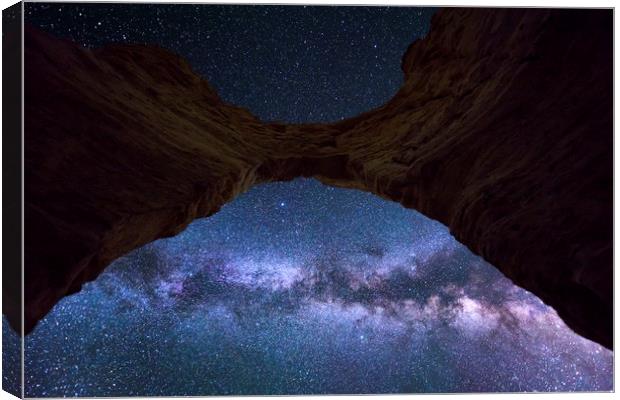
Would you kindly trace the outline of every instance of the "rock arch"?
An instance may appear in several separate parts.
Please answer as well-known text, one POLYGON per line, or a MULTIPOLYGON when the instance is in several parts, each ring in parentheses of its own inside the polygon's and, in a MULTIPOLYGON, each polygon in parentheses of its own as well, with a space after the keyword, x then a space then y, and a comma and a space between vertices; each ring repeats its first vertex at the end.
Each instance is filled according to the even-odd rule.
MULTIPOLYGON (((184 60, 160 48, 117 44, 92 51, 27 27, 25 33, 25 332, 29 332, 60 298, 79 290, 84 282, 94 279, 113 259, 153 240, 179 233, 195 218, 208 216, 254 184, 309 175, 331 185, 365 190, 403 204, 447 225, 455 237, 520 285, 552 306, 575 332, 612 348, 612 217, 612 11, 603 10, 515 9, 443 9, 434 17, 428 37, 412 44, 402 60, 405 82, 394 98, 382 107, 338 123, 293 125, 261 122, 246 110, 223 103, 208 83, 198 77, 184 60)), ((20 324, 18 289, 4 284, 4 312, 15 327, 20 324)))

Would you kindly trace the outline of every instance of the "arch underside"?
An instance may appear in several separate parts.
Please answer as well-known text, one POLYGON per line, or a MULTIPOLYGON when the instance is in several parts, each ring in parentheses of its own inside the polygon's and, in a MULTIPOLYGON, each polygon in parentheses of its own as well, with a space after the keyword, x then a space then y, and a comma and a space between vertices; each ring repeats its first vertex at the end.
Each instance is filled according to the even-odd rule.
MULTIPOLYGON (((255 184, 307 176, 335 186, 365 190, 412 208, 448 226, 455 237, 515 282, 555 308, 563 320, 579 334, 612 348, 613 312, 612 209, 613 164, 612 145, 612 12, 606 10, 482 9, 443 9, 434 17, 428 37, 412 44, 402 60, 405 82, 395 97, 382 107, 338 123, 294 125, 261 122, 246 110, 222 102, 209 84, 197 76, 184 60, 160 48, 118 44, 91 51, 28 27, 25 32, 25 239, 24 325, 27 334, 62 297, 79 290, 83 283, 96 278, 114 259, 153 240, 179 233, 195 218, 208 216, 255 184)), ((16 288, 4 286, 4 312, 14 327, 22 320, 16 288)))

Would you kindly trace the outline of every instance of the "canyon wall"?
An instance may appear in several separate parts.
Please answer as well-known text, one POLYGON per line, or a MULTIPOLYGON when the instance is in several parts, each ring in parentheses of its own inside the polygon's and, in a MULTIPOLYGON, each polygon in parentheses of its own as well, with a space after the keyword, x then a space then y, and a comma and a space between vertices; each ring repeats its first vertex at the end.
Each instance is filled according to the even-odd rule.
MULTIPOLYGON (((185 60, 161 48, 133 45, 113 45, 90 50, 27 26, 25 33, 25 331, 29 332, 62 297, 80 290, 83 283, 95 279, 114 259, 153 240, 178 234, 194 219, 208 216, 255 184, 310 176, 330 185, 368 191, 414 209, 448 226, 455 238, 502 271, 508 278, 554 307, 566 323, 579 334, 612 348, 613 326, 612 194, 613 88, 612 12, 608 10, 481 9, 443 9, 434 17, 429 36, 410 45, 403 59, 404 84, 392 100, 382 107, 338 123, 293 125, 261 122, 247 110, 224 103, 208 83, 195 74, 185 60)), ((17 288, 4 286, 4 311, 12 325, 19 325, 20 308, 13 301, 17 288)))

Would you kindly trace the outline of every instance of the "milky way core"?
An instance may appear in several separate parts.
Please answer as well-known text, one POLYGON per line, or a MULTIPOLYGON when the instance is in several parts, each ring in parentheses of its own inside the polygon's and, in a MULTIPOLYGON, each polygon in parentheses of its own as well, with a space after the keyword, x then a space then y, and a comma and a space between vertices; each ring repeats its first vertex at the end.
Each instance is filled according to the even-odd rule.
POLYGON ((198 220, 175 238, 158 240, 117 260, 95 281, 86 285, 80 293, 63 299, 26 339, 26 396, 77 396, 369 393, 612 390, 612 352, 571 332, 553 311, 533 295, 513 285, 495 269, 453 239, 445 227, 417 213, 367 193, 324 186, 314 180, 258 185, 210 218, 198 220))

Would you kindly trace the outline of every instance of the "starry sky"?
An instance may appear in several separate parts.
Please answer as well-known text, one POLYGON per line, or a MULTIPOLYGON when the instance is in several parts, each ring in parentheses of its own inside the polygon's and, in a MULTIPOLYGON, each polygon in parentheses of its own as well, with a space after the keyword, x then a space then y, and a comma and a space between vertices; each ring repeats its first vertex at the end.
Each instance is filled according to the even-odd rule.
POLYGON ((120 42, 154 44, 168 49, 188 59, 195 71, 207 79, 226 101, 249 109, 262 119, 292 122, 338 121, 381 105, 394 95, 402 80, 400 64, 404 52, 409 44, 426 33, 435 8, 300 6, 275 6, 100 4, 31 4, 26 5, 26 21, 62 37, 69 38, 84 46, 93 47, 120 42))
MULTIPOLYGON (((613 352, 574 334, 553 311, 533 295, 513 285, 494 268, 453 239, 446 227, 415 212, 367 193, 325 186, 308 178, 253 187, 210 218, 197 220, 178 236, 151 243, 116 260, 96 281, 86 284, 80 293, 64 298, 26 339, 26 396, 79 396, 394 393, 510 391, 612 391, 613 352)), ((229 102, 246 107, 263 119, 293 122, 335 121, 385 103, 401 84, 400 60, 408 44, 427 33, 434 9, 400 8, 166 5, 64 5, 26 4, 26 21, 90 47, 116 41, 155 43, 183 55, 229 102)), ((5 357, 15 357, 19 340, 4 322, 5 357)))

